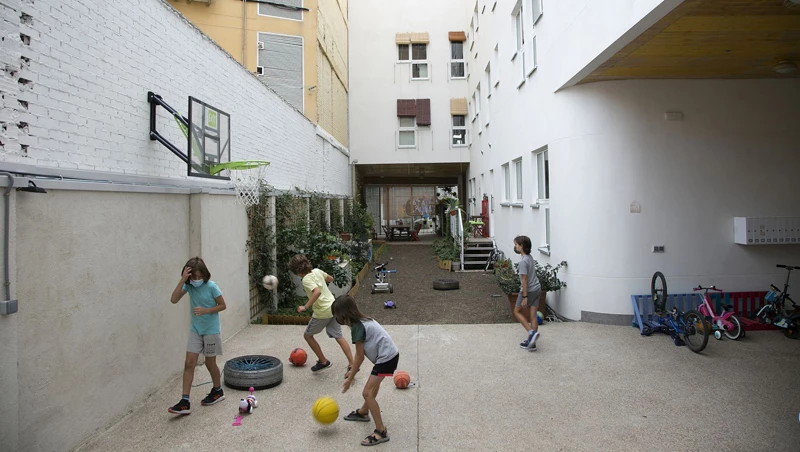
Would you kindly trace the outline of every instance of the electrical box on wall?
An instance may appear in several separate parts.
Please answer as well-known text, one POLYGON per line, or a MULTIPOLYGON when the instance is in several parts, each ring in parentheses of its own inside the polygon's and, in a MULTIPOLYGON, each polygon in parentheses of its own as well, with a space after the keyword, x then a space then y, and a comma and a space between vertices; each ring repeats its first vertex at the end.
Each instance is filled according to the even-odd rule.
POLYGON ((745 245, 767 245, 800 244, 800 217, 734 217, 734 239, 735 243, 745 245))

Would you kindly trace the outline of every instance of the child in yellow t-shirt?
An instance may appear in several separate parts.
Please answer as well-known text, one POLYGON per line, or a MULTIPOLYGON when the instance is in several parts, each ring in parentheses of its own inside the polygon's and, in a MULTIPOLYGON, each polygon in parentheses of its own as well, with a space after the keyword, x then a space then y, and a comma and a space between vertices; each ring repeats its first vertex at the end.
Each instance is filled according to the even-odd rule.
POLYGON ((297 312, 303 312, 313 307, 313 313, 304 335, 305 340, 318 358, 317 362, 311 369, 313 373, 331 366, 331 362, 326 358, 314 336, 326 329, 328 336, 335 339, 342 349, 348 361, 347 371, 351 369, 353 358, 349 344, 343 336, 340 324, 334 319, 331 308, 335 298, 327 286, 334 278, 319 269, 313 269, 308 259, 302 255, 295 255, 289 262, 289 270, 302 279, 303 288, 309 300, 304 305, 297 308, 297 312))

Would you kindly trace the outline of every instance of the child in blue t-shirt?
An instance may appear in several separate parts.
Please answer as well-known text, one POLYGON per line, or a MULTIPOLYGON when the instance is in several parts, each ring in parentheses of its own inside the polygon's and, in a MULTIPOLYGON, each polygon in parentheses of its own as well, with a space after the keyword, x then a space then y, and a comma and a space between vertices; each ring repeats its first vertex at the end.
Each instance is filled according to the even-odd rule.
POLYGON ((183 375, 183 394, 181 400, 175 405, 167 409, 170 413, 183 415, 190 414, 190 392, 194 374, 194 370, 200 353, 204 353, 206 366, 211 375, 213 386, 210 393, 201 401, 201 405, 212 405, 225 399, 220 380, 220 371, 216 362, 216 357, 222 355, 222 346, 219 313, 227 308, 221 292, 216 283, 210 280, 211 275, 204 262, 200 257, 194 257, 187 262, 182 272, 181 277, 171 296, 171 303, 176 304, 188 292, 190 296, 190 305, 192 312, 192 317, 183 375))

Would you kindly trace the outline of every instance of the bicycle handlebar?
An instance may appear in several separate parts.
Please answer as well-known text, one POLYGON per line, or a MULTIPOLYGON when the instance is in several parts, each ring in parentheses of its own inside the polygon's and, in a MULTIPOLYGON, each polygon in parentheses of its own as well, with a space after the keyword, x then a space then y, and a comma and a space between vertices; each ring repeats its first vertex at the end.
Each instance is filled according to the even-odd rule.
POLYGON ((784 268, 790 270, 800 270, 800 267, 787 265, 779 264, 777 264, 776 267, 779 268, 784 268))
POLYGON ((717 287, 713 285, 709 287, 704 287, 700 285, 697 286, 697 287, 693 289, 694 291, 705 290, 709 290, 719 292, 723 292, 723 290, 716 288, 717 287))

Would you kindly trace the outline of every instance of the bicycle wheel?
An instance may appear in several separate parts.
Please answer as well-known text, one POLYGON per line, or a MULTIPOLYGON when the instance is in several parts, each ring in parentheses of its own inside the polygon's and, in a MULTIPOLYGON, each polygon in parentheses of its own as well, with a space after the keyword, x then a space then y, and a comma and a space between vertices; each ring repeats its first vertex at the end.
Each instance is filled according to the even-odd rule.
POLYGON ((743 329, 741 324, 737 316, 733 315, 727 319, 734 325, 730 331, 726 329, 723 330, 724 335, 729 339, 734 340, 738 339, 742 337, 743 329))
POLYGON ((706 326, 706 323, 701 315, 696 311, 688 311, 682 316, 683 324, 679 326, 683 329, 682 337, 687 346, 695 353, 699 353, 707 346, 709 334, 709 330, 706 326))
POLYGON ((666 308, 667 292, 667 284, 664 275, 660 272, 655 272, 651 280, 651 294, 653 299, 655 312, 664 312, 666 308))

